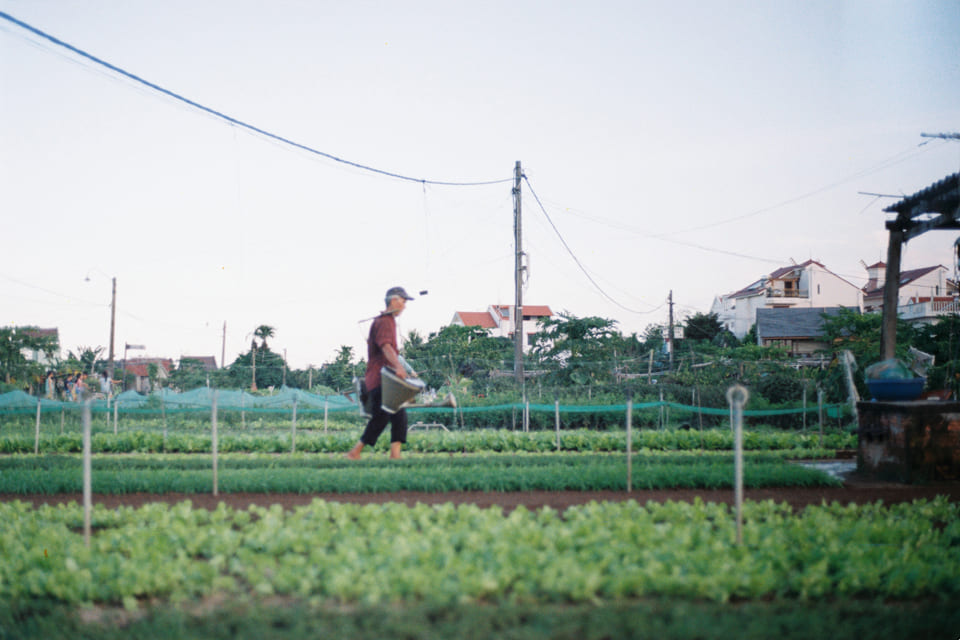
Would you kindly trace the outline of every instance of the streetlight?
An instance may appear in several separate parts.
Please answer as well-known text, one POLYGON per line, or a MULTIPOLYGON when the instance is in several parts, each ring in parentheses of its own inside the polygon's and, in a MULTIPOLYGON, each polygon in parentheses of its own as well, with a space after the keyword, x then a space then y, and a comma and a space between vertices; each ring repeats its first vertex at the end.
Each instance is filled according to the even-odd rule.
MULTIPOLYGON (((110 333, 109 350, 107 372, 112 390, 114 371, 114 352, 115 330, 116 308, 116 277, 112 277, 111 319, 110 326, 110 333)), ((89 270, 85 278, 85 282, 90 282, 89 270)), ((97 269, 98 272, 104 275, 103 272, 97 269)))

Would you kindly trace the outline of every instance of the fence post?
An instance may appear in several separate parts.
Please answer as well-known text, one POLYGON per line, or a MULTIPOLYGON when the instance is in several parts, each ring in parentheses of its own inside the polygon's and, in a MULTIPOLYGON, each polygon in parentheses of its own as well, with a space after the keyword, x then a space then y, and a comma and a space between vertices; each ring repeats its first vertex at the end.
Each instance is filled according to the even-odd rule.
POLYGON ((559 405, 559 401, 558 396, 555 392, 555 419, 556 441, 557 452, 561 451, 560 434, 560 424, 559 405))
POLYGON ((523 421, 523 429, 525 433, 529 431, 529 400, 525 396, 524 400, 523 421))
POLYGON ((166 450, 168 432, 166 416, 165 411, 165 400, 163 390, 161 390, 161 407, 163 430, 163 448, 165 452, 165 448, 166 450))
POLYGON ((660 389, 659 394, 659 428, 661 431, 664 427, 664 404, 663 391, 664 390, 660 389))
POLYGON ((807 425, 807 417, 806 413, 807 405, 807 385, 805 380, 802 391, 802 404, 803 408, 802 419, 802 430, 805 432, 807 425))
POLYGON ((735 457, 734 461, 735 487, 736 543, 739 547, 742 543, 742 512, 743 490, 743 409, 749 396, 747 389, 740 385, 734 385, 728 389, 726 395, 732 411, 734 426, 734 441, 735 457))
POLYGON ((819 440, 819 447, 822 448, 823 444, 823 392, 822 388, 818 387, 817 391, 818 409, 818 418, 819 440))
POLYGON ((294 398, 292 413, 292 421, 291 444, 291 453, 295 453, 296 449, 296 429, 297 407, 297 400, 298 399, 294 398))
POLYGON ((327 434, 328 422, 328 399, 325 395, 324 404, 324 433, 327 434))
POLYGON ((628 395, 626 409, 626 442, 627 464, 627 493, 632 492, 632 395, 628 395))
POLYGON ((88 549, 90 545, 91 523, 92 493, 91 428, 90 399, 84 402, 82 417, 83 460, 82 483, 84 519, 83 529, 85 545, 88 549))
POLYGON ((214 497, 218 497, 218 436, 217 413, 217 391, 214 389, 212 400, 211 412, 212 426, 212 469, 213 481, 212 492, 214 497))
POLYGON ((118 435, 118 410, 120 403, 119 399, 118 401, 114 402, 114 435, 118 435))
POLYGON ((37 399, 36 421, 35 432, 35 455, 39 454, 40 429, 41 411, 41 399, 39 396, 37 399))

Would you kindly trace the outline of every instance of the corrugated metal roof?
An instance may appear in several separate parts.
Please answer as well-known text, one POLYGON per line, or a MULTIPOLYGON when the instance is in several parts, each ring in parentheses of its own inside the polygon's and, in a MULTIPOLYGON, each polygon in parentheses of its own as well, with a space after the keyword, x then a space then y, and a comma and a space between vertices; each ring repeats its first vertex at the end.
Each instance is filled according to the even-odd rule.
POLYGON ((812 308, 786 308, 758 309, 756 319, 758 336, 761 340, 769 339, 804 338, 815 339, 823 337, 823 314, 834 316, 840 313, 841 307, 816 307, 812 308))

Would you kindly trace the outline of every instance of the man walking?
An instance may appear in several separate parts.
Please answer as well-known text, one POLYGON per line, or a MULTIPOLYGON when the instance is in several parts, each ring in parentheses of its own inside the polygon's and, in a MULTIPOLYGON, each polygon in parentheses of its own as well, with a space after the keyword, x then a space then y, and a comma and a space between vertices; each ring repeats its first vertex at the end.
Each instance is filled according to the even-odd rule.
POLYGON ((403 287, 392 287, 386 292, 385 299, 386 308, 372 323, 367 341, 368 353, 365 381, 372 407, 372 414, 358 443, 347 453, 346 457, 353 460, 358 460, 364 447, 374 445, 389 421, 391 425, 391 435, 390 458, 399 460, 402 444, 406 442, 407 426, 407 418, 405 410, 401 408, 391 415, 382 409, 381 367, 390 366, 398 378, 405 379, 408 374, 399 356, 396 329, 396 319, 405 309, 407 301, 415 299, 407 293, 403 287))

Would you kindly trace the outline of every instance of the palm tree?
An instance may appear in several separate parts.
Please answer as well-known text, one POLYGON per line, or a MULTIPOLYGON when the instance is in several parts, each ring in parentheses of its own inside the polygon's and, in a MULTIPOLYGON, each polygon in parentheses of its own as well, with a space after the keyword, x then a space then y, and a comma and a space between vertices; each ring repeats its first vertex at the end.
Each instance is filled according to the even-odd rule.
POLYGON ((261 340, 261 349, 265 351, 267 348, 267 338, 271 338, 275 336, 275 329, 268 325, 261 325, 254 331, 254 335, 261 340))

